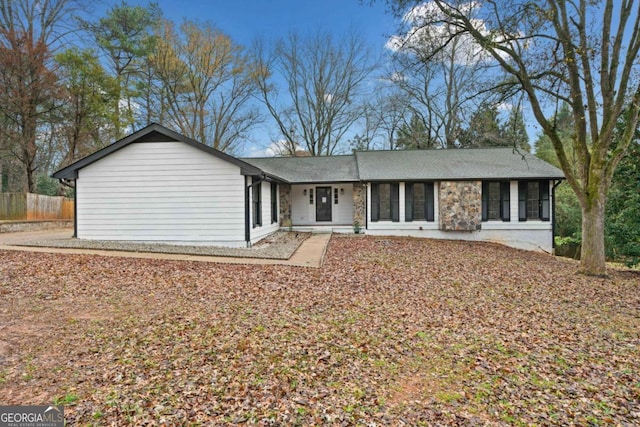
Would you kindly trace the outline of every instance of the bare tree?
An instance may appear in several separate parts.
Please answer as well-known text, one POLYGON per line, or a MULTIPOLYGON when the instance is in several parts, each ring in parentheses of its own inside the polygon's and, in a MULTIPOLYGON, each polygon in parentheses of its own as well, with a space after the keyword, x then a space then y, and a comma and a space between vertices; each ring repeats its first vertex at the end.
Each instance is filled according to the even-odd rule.
MULTIPOLYGON (((483 55, 473 39, 456 33, 456 29, 448 24, 426 25, 432 11, 432 6, 424 4, 411 9, 404 15, 401 35, 391 37, 386 46, 394 52, 391 78, 408 97, 414 120, 420 120, 426 131, 427 139, 420 145, 426 147, 452 147, 457 145, 463 123, 477 105, 473 100, 479 96, 482 80, 486 77, 485 70, 487 55, 483 55), (437 48, 446 40, 446 47, 437 48)), ((472 9, 468 8, 464 12, 470 13, 472 9)))
POLYGON ((52 101, 57 95, 57 79, 52 67, 52 51, 58 45, 59 38, 66 30, 66 20, 77 5, 73 0, 44 0, 36 2, 28 0, 0 0, 0 114, 5 124, 0 129, 3 133, 0 138, 6 141, 13 154, 23 166, 26 179, 26 190, 36 192, 35 173, 38 167, 36 160, 38 149, 37 140, 40 123, 56 104, 52 101))
POLYGON ((392 92, 388 92, 380 103, 380 133, 383 140, 383 148, 393 150, 397 148, 396 143, 398 132, 402 125, 406 123, 410 111, 409 102, 405 94, 395 90, 390 91, 392 92))
MULTIPOLYGON (((453 38, 464 34, 473 38, 478 44, 507 75, 503 84, 526 93, 534 115, 543 132, 551 141, 568 182, 578 197, 582 212, 582 245, 580 271, 586 274, 601 275, 606 274, 604 232, 604 214, 607 194, 615 168, 627 151, 636 130, 640 108, 640 80, 635 78, 640 66, 637 59, 640 48, 640 2, 633 0, 591 2, 587 0, 505 1, 487 0, 470 15, 466 10, 470 3, 433 0, 430 14, 423 24, 427 26, 445 24, 455 29, 451 37, 444 40, 430 54, 435 55, 447 47, 453 38), (572 165, 558 129, 545 112, 547 106, 557 105, 566 102, 572 110, 575 131, 571 149, 577 156, 577 169, 572 165), (615 127, 622 116, 627 126, 621 130, 615 127)), ((397 0, 389 2, 401 8, 414 2, 397 0)))
POLYGON ((161 84, 161 93, 166 105, 162 113, 165 120, 177 126, 182 133, 220 150, 229 152, 234 151, 260 119, 257 109, 252 107, 250 102, 257 93, 257 86, 251 74, 255 69, 243 52, 241 47, 237 45, 225 34, 216 29, 212 24, 185 21, 177 33, 170 22, 165 23, 162 36, 158 42, 157 49, 152 60, 161 84))
POLYGON ((363 82, 373 69, 367 51, 361 39, 354 34, 348 35, 336 41, 331 35, 319 32, 313 36, 304 38, 296 34, 291 34, 285 39, 278 41, 273 49, 268 53, 262 44, 256 43, 254 51, 258 67, 254 75, 260 89, 260 95, 283 137, 292 147, 299 143, 313 156, 334 154, 346 133, 361 116, 362 110, 359 105, 360 90, 363 82), (275 76, 281 77, 284 82, 284 88, 279 88, 275 76))
POLYGON ((375 87, 374 94, 364 102, 361 121, 363 130, 361 134, 356 135, 353 140, 352 145, 354 149, 359 150, 396 149, 396 143, 399 131, 406 122, 409 111, 409 100, 405 93, 401 92, 394 86, 389 87, 385 84, 380 84, 375 87))

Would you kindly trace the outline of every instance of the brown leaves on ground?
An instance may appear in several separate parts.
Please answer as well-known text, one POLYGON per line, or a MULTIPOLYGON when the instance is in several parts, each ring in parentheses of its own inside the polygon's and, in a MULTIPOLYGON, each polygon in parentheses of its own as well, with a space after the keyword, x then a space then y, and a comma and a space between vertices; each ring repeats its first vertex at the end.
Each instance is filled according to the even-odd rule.
POLYGON ((322 269, 275 266, 249 266, 8 252, 0 252, 0 387, 3 404, 65 403, 68 423, 87 425, 222 425, 238 423, 253 425, 640 425, 640 275, 636 272, 614 270, 606 280, 575 275, 575 262, 490 244, 396 238, 333 237, 322 269))

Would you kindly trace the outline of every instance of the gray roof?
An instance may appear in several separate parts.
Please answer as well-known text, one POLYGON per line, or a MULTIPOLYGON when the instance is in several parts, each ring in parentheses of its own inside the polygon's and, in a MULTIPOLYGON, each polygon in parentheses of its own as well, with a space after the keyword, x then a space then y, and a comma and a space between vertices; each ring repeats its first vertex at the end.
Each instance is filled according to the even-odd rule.
POLYGON ((564 175, 562 171, 529 153, 516 152, 512 147, 498 148, 427 150, 365 151, 356 153, 359 176, 361 181, 439 180, 443 179, 452 180, 477 179, 533 179, 538 178, 563 179, 564 175))
POLYGON ((361 151, 354 155, 305 157, 237 158, 219 151, 157 124, 152 124, 54 173, 52 177, 60 179, 76 179, 78 170, 132 143, 138 142, 167 141, 177 141, 185 143, 240 167, 241 173, 245 175, 259 175, 264 174, 274 179, 292 183, 313 183, 377 181, 431 180, 498 179, 563 179, 564 175, 561 171, 531 154, 517 152, 511 147, 499 148, 431 150, 361 151))
POLYGON ((340 156, 291 157, 251 158, 242 158, 244 162, 248 163, 270 175, 278 177, 290 183, 310 183, 333 182, 354 182, 359 181, 355 155, 342 155, 340 156))

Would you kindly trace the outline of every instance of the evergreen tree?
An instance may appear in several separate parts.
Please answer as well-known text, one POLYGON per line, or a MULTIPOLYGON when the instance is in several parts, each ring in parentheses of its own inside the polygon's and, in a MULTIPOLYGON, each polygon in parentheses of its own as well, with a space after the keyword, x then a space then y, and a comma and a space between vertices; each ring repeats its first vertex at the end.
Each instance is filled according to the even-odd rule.
POLYGON ((117 83, 117 91, 114 106, 115 115, 114 120, 115 135, 116 139, 121 138, 129 126, 135 127, 133 101, 137 94, 138 83, 142 75, 143 65, 154 50, 156 39, 154 30, 161 18, 161 11, 156 3, 150 3, 147 7, 139 6, 132 6, 123 1, 111 8, 106 16, 94 23, 82 22, 82 26, 92 34, 96 43, 106 55, 117 83))
MULTIPOLYGON (((574 129, 574 121, 573 116, 569 107, 566 103, 563 103, 558 111, 550 121, 555 128, 560 138, 561 142, 569 156, 573 164, 577 164, 572 147, 575 136, 574 129)), ((548 136, 544 134, 540 134, 534 145, 536 156, 557 167, 560 168, 560 163, 551 141, 548 136)))
POLYGON ((513 146, 528 152, 532 149, 531 148, 522 112, 519 107, 512 107, 507 120, 502 125, 500 131, 502 139, 505 145, 513 146))
POLYGON ((421 117, 414 113, 411 118, 409 123, 403 123, 398 130, 395 146, 399 149, 419 149, 436 148, 435 141, 432 140, 426 126, 421 117))
MULTIPOLYGON (((628 153, 621 161, 614 175, 610 189, 606 210, 605 225, 605 239, 607 256, 613 259, 625 261, 629 265, 640 264, 640 131, 636 128, 635 139, 630 145, 628 153)), ((626 122, 623 118, 619 123, 617 129, 619 135, 626 126, 626 122)))
POLYGON ((460 138, 460 144, 464 147, 478 147, 499 146, 504 145, 501 133, 501 128, 498 116, 498 110, 494 105, 482 104, 474 113, 471 117, 468 127, 462 131, 460 138))

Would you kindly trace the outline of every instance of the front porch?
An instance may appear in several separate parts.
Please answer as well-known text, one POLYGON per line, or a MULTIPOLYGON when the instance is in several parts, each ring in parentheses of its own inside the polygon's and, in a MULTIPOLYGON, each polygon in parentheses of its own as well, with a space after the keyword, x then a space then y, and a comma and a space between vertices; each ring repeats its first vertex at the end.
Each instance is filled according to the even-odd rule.
POLYGON ((320 183, 280 185, 280 223, 281 227, 293 229, 297 231, 307 231, 317 233, 329 232, 344 233, 350 233, 354 231, 354 225, 357 221, 361 228, 364 228, 366 205, 366 187, 360 183, 344 182, 320 183))

